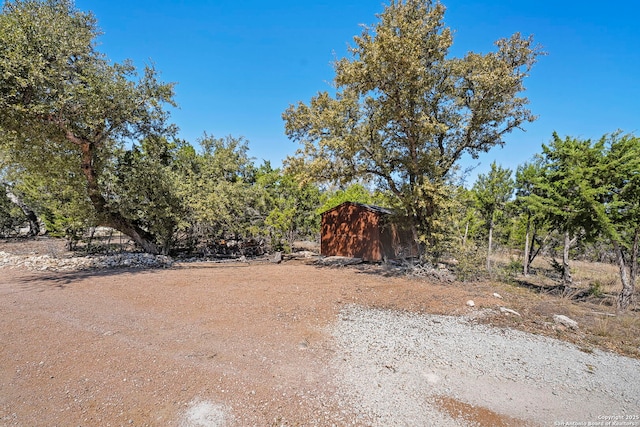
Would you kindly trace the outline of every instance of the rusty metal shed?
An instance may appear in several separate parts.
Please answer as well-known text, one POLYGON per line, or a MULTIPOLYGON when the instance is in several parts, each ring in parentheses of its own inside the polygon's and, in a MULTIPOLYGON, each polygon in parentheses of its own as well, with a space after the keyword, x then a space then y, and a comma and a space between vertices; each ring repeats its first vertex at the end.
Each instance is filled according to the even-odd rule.
POLYGON ((391 211, 381 207, 351 202, 345 202, 340 205, 322 213, 321 224, 321 254, 325 256, 339 256, 361 258, 366 261, 378 262, 385 260, 417 256, 418 250, 411 232, 394 223, 391 211))

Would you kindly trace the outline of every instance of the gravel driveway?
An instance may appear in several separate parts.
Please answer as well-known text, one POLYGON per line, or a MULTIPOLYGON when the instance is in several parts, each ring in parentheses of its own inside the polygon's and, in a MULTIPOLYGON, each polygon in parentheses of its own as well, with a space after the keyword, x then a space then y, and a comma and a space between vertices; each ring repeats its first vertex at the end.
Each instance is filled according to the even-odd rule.
POLYGON ((469 317, 422 315, 389 310, 372 309, 354 305, 344 309, 337 323, 332 329, 338 350, 333 361, 338 368, 341 393, 345 394, 361 416, 376 426, 397 426, 436 425, 443 426, 508 424, 581 425, 640 425, 640 361, 596 350, 588 354, 565 342, 508 329, 493 328, 477 324, 469 317), (509 418, 495 417, 503 413, 509 418), (474 409, 475 405, 484 409, 479 411, 474 409))

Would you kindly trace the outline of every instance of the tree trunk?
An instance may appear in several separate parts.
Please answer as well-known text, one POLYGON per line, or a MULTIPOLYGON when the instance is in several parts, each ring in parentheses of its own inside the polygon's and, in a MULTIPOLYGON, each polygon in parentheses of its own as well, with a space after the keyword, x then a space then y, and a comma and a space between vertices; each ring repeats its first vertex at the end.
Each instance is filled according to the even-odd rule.
POLYGON ((529 253, 529 266, 531 265, 537 256, 541 251, 543 249, 544 245, 547 240, 549 236, 548 233, 541 241, 537 238, 537 234, 535 226, 531 238, 529 253), (536 242, 538 243, 538 248, 534 250, 536 242))
POLYGON ((488 249, 487 255, 486 266, 486 267, 489 272, 491 268, 490 262, 490 259, 492 251, 493 231, 494 225, 493 218, 490 222, 489 227, 488 249))
POLYGON ((100 191, 96 174, 93 164, 94 144, 83 140, 80 140, 67 134, 68 138, 79 145, 82 153, 82 162, 81 167, 87 182, 88 195, 103 225, 114 228, 128 236, 147 253, 156 254, 161 254, 161 248, 154 242, 154 238, 151 234, 117 212, 110 210, 107 201, 100 191))
POLYGON ((37 216, 33 210, 29 206, 24 203, 22 199, 12 192, 9 185, 5 185, 5 191, 6 195, 9 200, 20 208, 26 217, 29 222, 30 229, 29 234, 31 236, 35 236, 39 235, 41 230, 40 226, 40 222, 37 216))
POLYGON ((527 219, 527 223, 526 230, 524 250, 523 265, 523 272, 524 276, 529 276, 530 254, 530 240, 531 238, 530 233, 531 229, 530 225, 531 221, 529 216, 527 219))
POLYGON ((464 247, 466 247, 467 238, 468 238, 469 225, 469 221, 467 221, 465 226, 465 230, 463 238, 462 245, 464 247))
POLYGON ((106 207, 106 200, 100 195, 90 195, 91 200, 102 220, 103 225, 111 227, 119 231, 128 236, 147 253, 154 254, 159 254, 163 251, 154 242, 152 235, 145 230, 136 225, 118 213, 111 212, 104 208, 101 211, 99 207, 106 207))
POLYGON ((569 251, 572 244, 572 240, 568 231, 565 231, 564 236, 563 258, 562 271, 562 282, 564 289, 565 295, 569 291, 572 283, 572 279, 569 266, 569 251))
POLYGON ((627 269, 622 250, 619 243, 616 239, 613 239, 613 244, 622 284, 622 289, 618 298, 617 307, 620 310, 626 310, 633 300, 634 288, 634 284, 627 273, 627 269))
POLYGON ((640 227, 635 229, 633 245, 632 250, 632 255, 630 273, 630 281, 632 286, 635 287, 638 269, 638 257, 640 254, 640 227))
POLYGON ((411 227, 410 225, 413 241, 415 243, 417 251, 418 259, 422 261, 424 253, 422 242, 421 244, 419 237, 418 230, 415 224, 411 224, 411 227))

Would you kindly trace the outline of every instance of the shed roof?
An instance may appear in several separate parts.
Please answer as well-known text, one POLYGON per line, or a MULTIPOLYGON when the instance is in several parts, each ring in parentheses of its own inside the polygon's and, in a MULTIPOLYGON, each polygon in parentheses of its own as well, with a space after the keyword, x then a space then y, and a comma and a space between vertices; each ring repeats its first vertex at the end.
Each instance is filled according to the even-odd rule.
POLYGON ((389 215, 393 213, 391 210, 379 206, 347 201, 326 211, 320 214, 323 215, 340 208, 346 205, 349 205, 361 207, 373 212, 380 214, 389 215))

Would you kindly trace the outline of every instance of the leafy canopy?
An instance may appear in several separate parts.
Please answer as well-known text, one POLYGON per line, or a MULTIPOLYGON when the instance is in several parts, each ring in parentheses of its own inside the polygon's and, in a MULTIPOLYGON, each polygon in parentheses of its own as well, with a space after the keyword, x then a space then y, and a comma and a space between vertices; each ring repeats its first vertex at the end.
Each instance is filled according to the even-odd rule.
POLYGON ((556 132, 548 145, 544 144, 538 177, 533 179, 534 186, 527 198, 532 208, 544 213, 549 224, 559 231, 574 236, 582 234, 586 237, 594 237, 600 228, 598 224, 604 213, 600 202, 607 192, 606 169, 603 158, 605 140, 601 140, 594 143, 590 140, 582 140, 568 136, 563 139, 556 132))
POLYGON ((496 51, 484 54, 470 52, 462 58, 453 58, 448 54, 453 42, 452 31, 443 24, 445 6, 432 0, 393 1, 380 15, 378 24, 365 27, 350 49, 350 57, 335 61, 335 95, 321 91, 307 104, 301 102, 288 108, 283 114, 287 136, 303 145, 287 163, 292 169, 317 180, 346 183, 359 178, 373 179, 384 189, 392 192, 406 211, 426 233, 434 233, 433 224, 428 225, 441 202, 442 185, 450 176, 463 153, 475 156, 505 142, 503 136, 535 119, 527 107, 528 100, 522 96, 524 81, 541 52, 531 38, 518 34, 496 41, 496 51))
POLYGON ((75 193, 78 197, 76 207, 88 200, 98 222, 118 229, 131 237, 148 252, 159 252, 158 239, 135 217, 127 216, 126 212, 111 205, 111 195, 102 178, 114 162, 124 144, 148 138, 170 138, 175 132, 174 126, 167 123, 168 115, 164 108, 166 104, 173 105, 173 85, 160 83, 153 68, 148 66, 140 77, 131 63, 114 64, 95 49, 94 41, 100 33, 93 15, 77 10, 71 0, 16 0, 5 2, 0 20, 0 144, 12 166, 30 174, 44 176, 52 169, 67 172, 70 182, 82 183, 75 193))
POLYGON ((512 171, 501 167, 496 162, 492 162, 490 171, 486 174, 480 174, 477 179, 473 188, 476 200, 477 208, 487 224, 491 226, 495 219, 496 214, 503 209, 512 196, 514 189, 514 183, 511 177, 512 171))

